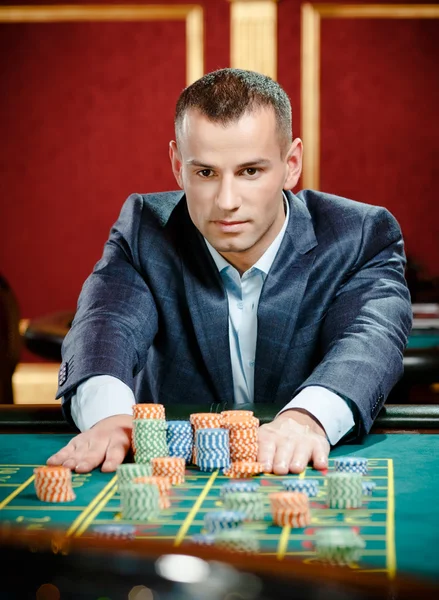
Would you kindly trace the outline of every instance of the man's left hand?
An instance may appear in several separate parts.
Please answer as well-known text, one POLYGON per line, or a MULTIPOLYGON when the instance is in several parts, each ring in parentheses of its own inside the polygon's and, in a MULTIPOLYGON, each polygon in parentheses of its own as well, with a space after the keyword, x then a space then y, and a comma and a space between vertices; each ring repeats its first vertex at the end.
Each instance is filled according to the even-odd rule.
POLYGON ((259 429, 259 446, 258 461, 264 465, 266 472, 272 472, 279 475, 284 475, 289 472, 296 473, 302 472, 311 461, 315 469, 327 469, 330 446, 323 428, 318 421, 311 416, 307 411, 300 409, 289 409, 280 414, 270 423, 263 425, 259 429))

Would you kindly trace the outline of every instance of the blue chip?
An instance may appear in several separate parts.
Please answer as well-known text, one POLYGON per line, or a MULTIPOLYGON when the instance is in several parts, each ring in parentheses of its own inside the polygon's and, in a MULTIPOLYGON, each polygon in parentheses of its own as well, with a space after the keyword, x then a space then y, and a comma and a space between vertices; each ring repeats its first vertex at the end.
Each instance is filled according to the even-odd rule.
POLYGON ((260 489, 260 484, 256 482, 231 481, 221 486, 221 497, 223 497, 229 493, 238 492, 251 493, 255 493, 260 489))
POLYGON ((197 534, 193 536, 192 535, 191 541, 198 545, 206 546, 210 546, 214 545, 215 541, 215 536, 212 534, 197 534))
POLYGON ((206 513, 204 520, 205 527, 209 533, 214 533, 226 529, 232 529, 237 527, 245 521, 247 517, 245 513, 241 511, 229 511, 221 510, 219 511, 214 511, 206 513))
POLYGON ((354 456, 349 456, 345 457, 340 457, 334 459, 335 470, 341 472, 359 473, 363 474, 363 475, 367 473, 367 458, 358 457, 354 456))
POLYGON ((121 525, 114 524, 109 525, 97 525, 92 527, 91 532, 95 535, 102 537, 108 538, 127 539, 134 539, 136 531, 136 527, 131 525, 119 524, 121 525))
POLYGON ((304 493, 309 497, 313 497, 317 496, 319 487, 317 480, 311 479, 286 479, 282 481, 283 488, 288 491, 293 491, 297 492, 304 493))
POLYGON ((362 484, 362 489, 363 495, 370 496, 371 496, 376 486, 376 483, 372 481, 363 481, 362 484))

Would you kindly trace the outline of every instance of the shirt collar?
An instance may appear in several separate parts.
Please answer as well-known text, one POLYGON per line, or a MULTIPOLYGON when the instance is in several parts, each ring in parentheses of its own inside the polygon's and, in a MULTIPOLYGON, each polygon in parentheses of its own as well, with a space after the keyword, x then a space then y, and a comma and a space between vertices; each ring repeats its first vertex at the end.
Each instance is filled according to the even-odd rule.
MULTIPOLYGON (((264 253, 252 267, 252 269, 258 269, 267 276, 274 261, 281 244, 283 240, 288 223, 290 210, 288 200, 283 193, 284 203, 286 210, 286 215, 284 223, 279 233, 264 253)), ((210 244, 206 238, 204 238, 207 247, 220 273, 227 268, 231 266, 229 262, 210 244)))

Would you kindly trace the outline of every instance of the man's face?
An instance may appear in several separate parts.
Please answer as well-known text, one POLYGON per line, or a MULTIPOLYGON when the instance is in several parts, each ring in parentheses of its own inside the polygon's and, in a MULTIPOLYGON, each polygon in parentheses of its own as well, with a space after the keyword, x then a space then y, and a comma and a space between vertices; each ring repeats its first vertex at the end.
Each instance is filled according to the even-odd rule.
POLYGON ((210 244, 241 272, 251 267, 264 253, 281 229, 285 219, 282 190, 294 188, 300 175, 302 147, 301 141, 297 138, 286 153, 282 150, 277 130, 274 109, 264 108, 244 115, 239 120, 225 126, 210 121, 197 111, 188 111, 184 117, 179 135, 179 147, 171 141, 170 156, 174 174, 179 185, 185 191, 189 213, 193 223, 210 244))

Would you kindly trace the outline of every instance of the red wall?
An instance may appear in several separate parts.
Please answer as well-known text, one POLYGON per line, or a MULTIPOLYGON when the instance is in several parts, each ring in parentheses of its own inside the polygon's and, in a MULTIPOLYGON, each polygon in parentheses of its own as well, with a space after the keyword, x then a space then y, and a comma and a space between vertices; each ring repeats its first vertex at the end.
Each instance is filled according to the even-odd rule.
MULTIPOLYGON (((125 23, 0 24, 0 64, 1 82, 0 107, 0 179, 1 193, 0 216, 4 231, 0 239, 0 271, 6 276, 18 296, 22 316, 30 318, 62 309, 74 308, 82 283, 101 254, 102 246, 127 194, 176 188, 168 163, 168 142, 173 136, 172 120, 175 101, 185 84, 185 35, 183 22, 125 23)), ((437 75, 439 21, 324 20, 322 30, 321 189, 390 208, 402 224, 408 251, 433 275, 439 275, 439 238, 437 192, 439 79, 437 75)), ((278 78, 292 99, 295 134, 300 135, 300 1, 284 0, 279 3, 279 57, 278 78)), ((229 66, 229 3, 225 0, 200 0, 206 11, 205 70, 229 66)), ((178 0, 160 3, 177 4, 178 0)))

